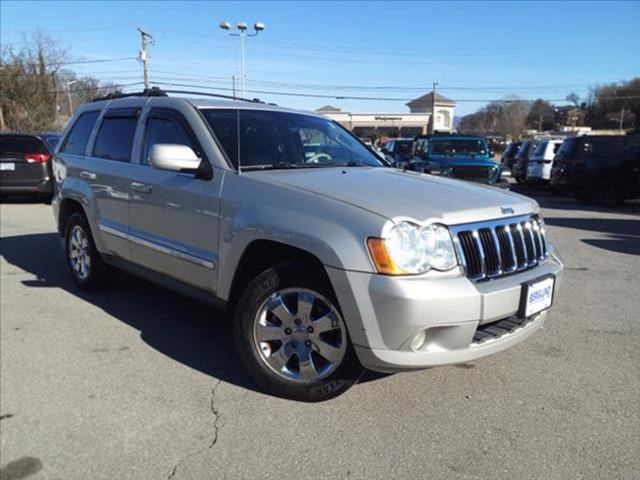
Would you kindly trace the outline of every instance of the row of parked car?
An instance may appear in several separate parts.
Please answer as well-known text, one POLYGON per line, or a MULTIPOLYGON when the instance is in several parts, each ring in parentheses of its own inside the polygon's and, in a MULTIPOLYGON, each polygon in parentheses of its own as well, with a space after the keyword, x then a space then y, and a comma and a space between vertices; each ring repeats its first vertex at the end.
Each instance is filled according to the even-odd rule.
MULTIPOLYGON (((494 154, 484 137, 441 134, 419 136, 415 138, 393 138, 377 148, 369 141, 361 139, 365 145, 373 151, 386 166, 487 184, 506 188, 509 182, 501 176, 501 167, 493 160, 494 154)), ((0 134, 0 195, 21 194, 37 195, 48 201, 53 193, 52 173, 50 160, 61 134, 53 133, 32 134, 28 133, 0 134)), ((315 148, 313 144, 308 144, 307 150, 315 148)), ((328 147, 324 146, 325 154, 328 147)))
POLYGON ((518 183, 525 183, 550 189, 556 193, 573 195, 584 201, 594 200, 609 205, 618 205, 629 199, 640 198, 640 134, 624 136, 605 136, 589 135, 565 138, 549 137, 510 143, 506 148, 502 157, 502 167, 510 169, 512 175, 518 183))
POLYGON ((382 145, 378 153, 389 165, 397 168, 481 183, 506 188, 508 184, 507 180, 502 177, 501 167, 493 160, 494 154, 484 137, 452 134, 436 134, 434 135, 423 135, 413 138, 397 138, 391 139, 382 145))

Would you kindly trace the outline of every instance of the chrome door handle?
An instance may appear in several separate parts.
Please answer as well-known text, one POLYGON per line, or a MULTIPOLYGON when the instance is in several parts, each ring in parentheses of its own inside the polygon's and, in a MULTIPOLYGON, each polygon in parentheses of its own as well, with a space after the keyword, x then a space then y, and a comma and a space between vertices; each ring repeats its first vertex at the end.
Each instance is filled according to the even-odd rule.
POLYGON ((95 173, 87 171, 81 171, 79 175, 80 175, 81 178, 88 180, 95 180, 97 177, 95 173))
POLYGON ((143 193, 148 194, 152 193, 152 187, 149 185, 137 182, 132 182, 131 185, 132 190, 139 193, 143 193))

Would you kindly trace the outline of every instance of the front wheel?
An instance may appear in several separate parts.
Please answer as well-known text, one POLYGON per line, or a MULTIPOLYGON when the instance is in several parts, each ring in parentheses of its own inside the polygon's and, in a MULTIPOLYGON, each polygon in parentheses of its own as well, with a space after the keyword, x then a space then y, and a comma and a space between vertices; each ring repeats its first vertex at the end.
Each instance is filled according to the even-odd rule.
POLYGON ((237 351, 246 369, 255 382, 268 392, 282 397, 305 401, 320 401, 329 399, 341 394, 353 385, 363 372, 350 343, 345 323, 332 292, 325 282, 308 278, 304 266, 292 264, 277 266, 265 271, 249 283, 239 300, 234 320, 234 338, 237 351))

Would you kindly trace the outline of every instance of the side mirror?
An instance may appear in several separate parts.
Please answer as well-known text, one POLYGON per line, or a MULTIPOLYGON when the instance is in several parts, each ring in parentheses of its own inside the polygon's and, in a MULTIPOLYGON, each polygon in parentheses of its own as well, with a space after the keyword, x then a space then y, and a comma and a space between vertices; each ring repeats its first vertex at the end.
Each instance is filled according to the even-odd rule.
POLYGON ((175 144, 156 144, 151 147, 149 155, 149 163, 154 168, 179 172, 196 172, 201 162, 201 160, 191 148, 185 145, 175 144))
POLYGON ((495 152, 492 150, 490 150, 489 153, 489 158, 494 158, 495 156, 495 152))

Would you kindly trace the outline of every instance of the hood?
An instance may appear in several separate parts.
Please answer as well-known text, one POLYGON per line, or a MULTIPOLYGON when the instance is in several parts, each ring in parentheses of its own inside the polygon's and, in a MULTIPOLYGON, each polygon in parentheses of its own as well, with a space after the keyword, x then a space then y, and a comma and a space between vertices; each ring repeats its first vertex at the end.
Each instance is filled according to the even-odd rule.
POLYGON ((342 202, 374 213, 390 219, 411 218, 420 221, 434 220, 450 225, 494 219, 537 212, 538 207, 537 203, 526 197, 496 188, 414 172, 387 168, 355 167, 353 168, 314 168, 295 170, 285 170, 257 171, 244 173, 255 179, 310 192, 342 202), (508 214, 503 213, 502 209, 507 207, 511 209, 508 214))

